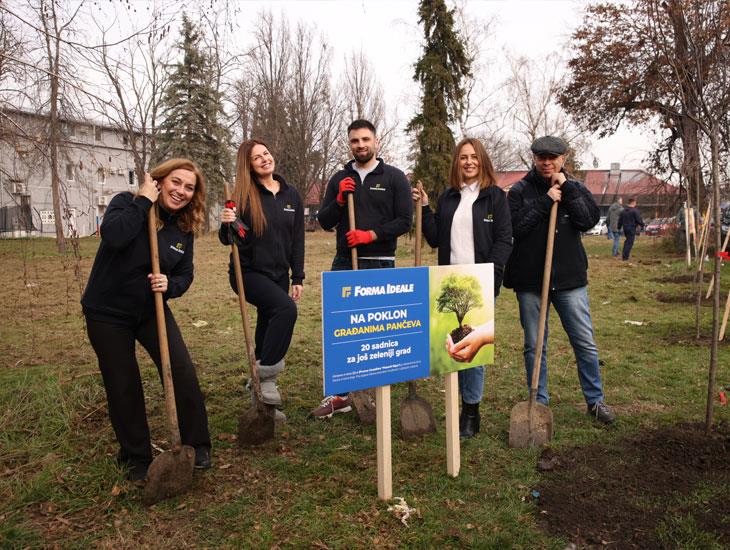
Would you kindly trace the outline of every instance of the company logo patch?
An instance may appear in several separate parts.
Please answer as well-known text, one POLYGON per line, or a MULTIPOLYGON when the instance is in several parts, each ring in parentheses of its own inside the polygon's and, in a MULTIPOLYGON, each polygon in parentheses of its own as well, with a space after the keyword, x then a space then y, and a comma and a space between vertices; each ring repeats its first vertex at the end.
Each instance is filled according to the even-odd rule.
POLYGON ((483 219, 484 222, 488 223, 492 223, 493 221, 493 216, 492 214, 488 214, 486 218, 483 219))
POLYGON ((295 210, 292 206, 291 204, 286 204, 286 205, 283 209, 283 211, 288 212, 295 212, 295 210))
POLYGON ((382 187, 380 183, 376 183, 374 187, 370 187, 369 189, 375 191, 385 191, 387 190, 383 187, 382 187))
MULTIPOLYGON (((389 283, 385 285, 369 286, 354 286, 354 297, 363 296, 386 295, 394 294, 413 293, 414 291, 414 283, 404 284, 391 284, 389 283)), ((342 297, 345 298, 353 296, 353 290, 351 286, 342 287, 342 297)))
POLYGON ((183 243, 178 242, 176 245, 170 245, 170 249, 178 253, 183 254, 185 253, 183 246, 184 246, 183 243))

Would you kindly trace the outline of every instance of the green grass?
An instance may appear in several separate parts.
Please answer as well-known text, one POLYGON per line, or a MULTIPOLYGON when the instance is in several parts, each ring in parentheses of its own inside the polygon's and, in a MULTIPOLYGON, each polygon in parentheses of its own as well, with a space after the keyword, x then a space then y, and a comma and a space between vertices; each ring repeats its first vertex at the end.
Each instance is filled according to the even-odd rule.
MULTIPOLYGON (((0 547, 212 547, 415 548, 436 547, 521 548, 564 548, 568 540, 542 532, 529 492, 539 481, 536 450, 507 449, 510 407, 526 398, 521 335, 514 292, 504 289, 496 304, 495 364, 487 369, 481 436, 461 445, 461 473, 456 480, 446 476, 442 380, 434 378, 419 384, 419 392, 432 402, 440 424, 437 434, 414 443, 398 439, 399 404, 406 392, 405 384, 393 387, 393 492, 418 510, 405 527, 376 496, 375 428, 360 426, 350 414, 322 422, 306 416, 322 397, 319 272, 328 268, 334 249, 333 233, 307 233, 307 281, 286 369, 280 380, 289 422, 277 431, 276 442, 240 452, 231 437, 248 402, 242 388, 245 377, 243 338, 237 302, 227 282, 227 251, 212 234, 196 243, 196 278, 190 291, 171 305, 199 371, 214 440, 214 469, 196 476, 190 493, 149 508, 142 505, 140 488, 126 482, 114 462, 116 446, 106 413, 105 394, 80 313, 78 267, 85 283, 98 242, 92 238, 81 240, 80 257, 58 255, 51 240, 0 241, 0 313, 3 318, 0 346, 0 547)), ((686 273, 681 256, 668 255, 658 242, 640 237, 630 267, 610 257, 610 241, 594 236, 585 240, 590 257, 590 298, 607 399, 621 417, 617 427, 606 431, 586 418, 572 351, 555 314, 551 316, 549 355, 551 402, 556 429, 553 445, 558 451, 598 442, 611 442, 651 426, 704 419, 711 310, 703 306, 702 341, 694 340, 694 304, 657 301, 657 293, 680 297, 690 291, 690 285, 654 280, 686 273), (626 325, 625 320, 642 321, 643 326, 626 325)), ((667 517, 657 531, 669 547, 716 548, 712 535, 702 531, 692 517, 667 517)), ((165 434, 161 388, 153 365, 142 351, 139 355, 153 440, 164 446, 165 434)), ((730 385, 728 347, 720 345, 718 384, 730 385)), ((399 265, 412 265, 412 241, 404 240, 399 250, 399 265)), ((728 422, 728 409, 716 407, 717 420, 728 422)), ((436 263, 431 251, 424 255, 424 264, 436 263)), ((715 497, 700 492, 690 500, 715 497)))

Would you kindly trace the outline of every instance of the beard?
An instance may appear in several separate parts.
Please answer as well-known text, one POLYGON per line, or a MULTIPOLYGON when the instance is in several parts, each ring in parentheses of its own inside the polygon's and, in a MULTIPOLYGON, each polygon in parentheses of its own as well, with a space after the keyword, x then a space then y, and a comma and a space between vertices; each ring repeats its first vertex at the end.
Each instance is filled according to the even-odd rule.
POLYGON ((355 153, 353 154, 356 161, 360 164, 365 164, 369 162, 374 156, 374 151, 369 149, 367 152, 359 153, 355 153))

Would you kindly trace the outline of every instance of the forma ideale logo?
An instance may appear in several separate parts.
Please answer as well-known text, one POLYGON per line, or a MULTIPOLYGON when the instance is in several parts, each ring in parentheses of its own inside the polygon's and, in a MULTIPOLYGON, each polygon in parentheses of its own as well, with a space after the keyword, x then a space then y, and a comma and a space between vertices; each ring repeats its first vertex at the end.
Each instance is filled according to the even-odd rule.
POLYGON ((352 288, 349 286, 346 286, 342 287, 342 298, 346 298, 350 297, 352 292, 352 288))

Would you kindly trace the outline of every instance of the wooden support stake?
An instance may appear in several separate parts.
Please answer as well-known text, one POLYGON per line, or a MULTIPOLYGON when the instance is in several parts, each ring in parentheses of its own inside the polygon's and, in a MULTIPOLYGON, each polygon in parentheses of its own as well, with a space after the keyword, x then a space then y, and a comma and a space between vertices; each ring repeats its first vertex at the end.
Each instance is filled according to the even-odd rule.
MULTIPOLYGON (((714 287, 714 272, 711 277, 706 296, 706 299, 709 299, 712 295, 714 287)), ((722 245, 721 252, 725 252, 727 248, 730 237, 730 230, 726 235, 722 245)), ((722 266, 722 259, 720 259, 721 264, 722 266)))
POLYGON ((703 267, 707 249, 707 245, 709 238, 709 230, 710 222, 709 218, 710 212, 713 202, 713 197, 710 197, 704 219, 705 221, 702 228, 698 245, 700 250, 698 260, 698 273, 703 267))
POLYGON ((683 204, 684 218, 685 231, 686 253, 686 259, 688 269, 691 265, 691 246, 690 241, 689 218, 689 209, 686 202, 683 204))
POLYGON ((391 440, 391 398, 390 385, 376 387, 375 391, 376 407, 376 426, 378 482, 378 497, 382 500, 389 500, 393 497, 392 482, 392 463, 391 440))
POLYGON ((718 341, 723 341, 728 319, 730 312, 730 293, 729 291, 721 326, 719 333, 718 341))
POLYGON ((446 424, 447 469, 447 474, 452 477, 457 477, 460 469, 460 443, 458 419, 458 372, 453 372, 445 375, 445 384, 446 396, 445 400, 446 424))

